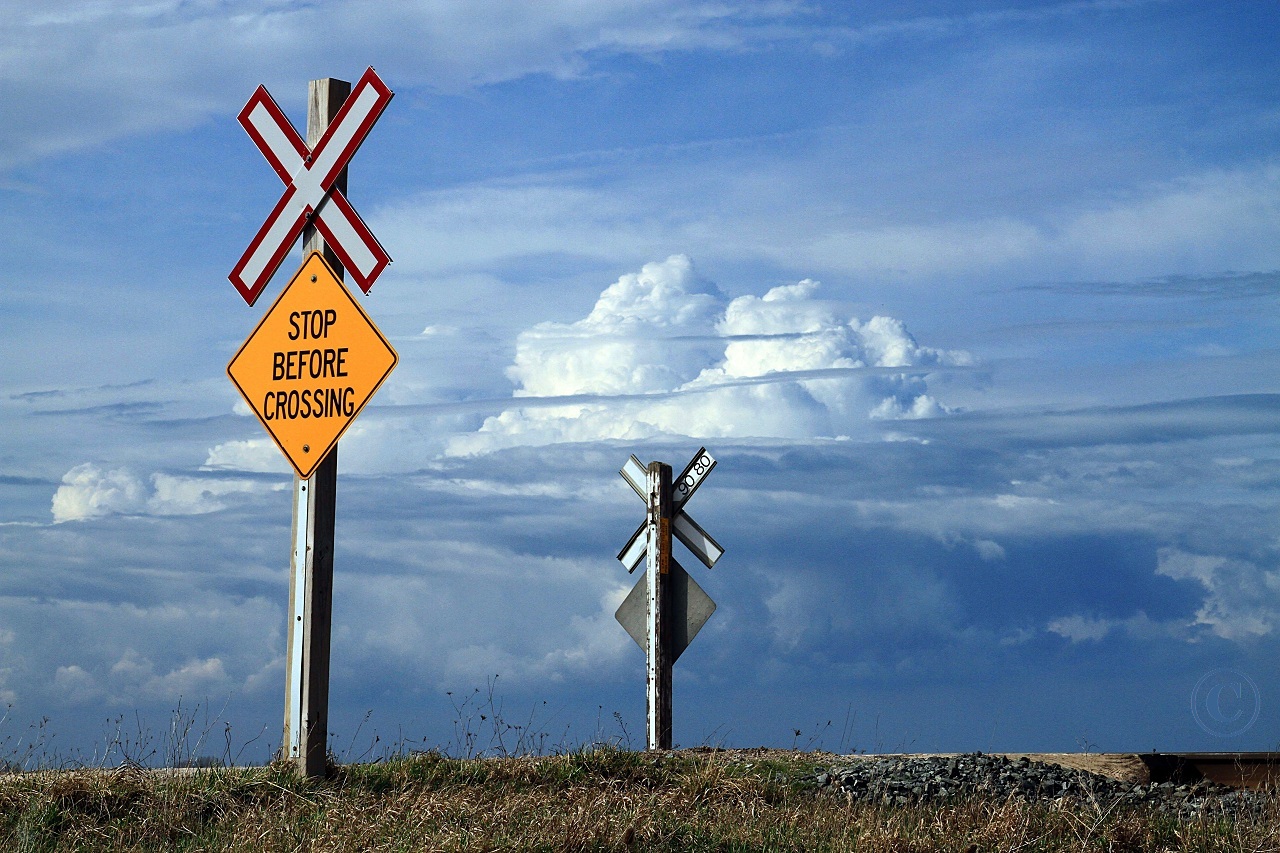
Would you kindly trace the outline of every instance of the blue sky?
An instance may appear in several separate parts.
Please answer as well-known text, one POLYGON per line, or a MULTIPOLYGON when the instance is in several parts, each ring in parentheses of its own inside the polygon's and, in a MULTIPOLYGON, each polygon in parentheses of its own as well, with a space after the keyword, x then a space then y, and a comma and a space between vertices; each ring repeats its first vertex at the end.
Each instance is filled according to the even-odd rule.
POLYGON ((720 607, 675 670, 676 743, 935 750, 1223 750, 1276 748, 1280 606, 1277 297, 1280 293, 1280 102, 1275 98, 1277 12, 1267 4, 1144 2, 834 4, 817 2, 259 3, 232 2, 4 2, 0 39, 0 198, 4 383, 0 396, 0 700, 13 706, 0 738, 46 716, 63 753, 90 754, 122 714, 162 731, 177 703, 210 711, 256 759, 280 739, 290 506, 288 466, 226 380, 224 367, 300 259, 296 251, 255 309, 246 306, 225 278, 281 192, 279 182, 234 118, 260 82, 301 127, 308 79, 377 70, 397 95, 352 164, 348 197, 395 260, 361 303, 397 348, 401 364, 341 442, 332 691, 337 751, 371 735, 448 746, 459 716, 450 703, 496 677, 504 714, 574 743, 643 732, 643 657, 612 616, 633 581, 613 558, 643 513, 617 471, 630 453, 680 466, 703 443, 720 461, 690 510, 728 550, 713 572, 683 561, 720 607))

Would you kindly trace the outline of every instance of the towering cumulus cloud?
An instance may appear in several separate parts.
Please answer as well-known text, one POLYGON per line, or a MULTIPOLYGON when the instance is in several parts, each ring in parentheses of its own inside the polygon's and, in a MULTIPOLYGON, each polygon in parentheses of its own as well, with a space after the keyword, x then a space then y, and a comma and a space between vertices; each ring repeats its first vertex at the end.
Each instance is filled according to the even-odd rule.
POLYGON ((458 437, 450 444, 451 453, 475 453, 515 445, 608 439, 638 440, 662 434, 715 437, 817 438, 851 434, 872 419, 934 416, 945 411, 928 393, 921 369, 968 363, 967 354, 920 347, 899 320, 877 316, 864 323, 840 316, 836 308, 815 298, 820 284, 809 280, 730 300, 713 284, 698 276, 689 257, 677 255, 625 275, 603 291, 589 315, 571 324, 541 322, 517 336, 515 363, 506 371, 516 386, 512 408, 486 420, 477 433, 458 437), (885 368, 914 368, 898 374, 885 368))

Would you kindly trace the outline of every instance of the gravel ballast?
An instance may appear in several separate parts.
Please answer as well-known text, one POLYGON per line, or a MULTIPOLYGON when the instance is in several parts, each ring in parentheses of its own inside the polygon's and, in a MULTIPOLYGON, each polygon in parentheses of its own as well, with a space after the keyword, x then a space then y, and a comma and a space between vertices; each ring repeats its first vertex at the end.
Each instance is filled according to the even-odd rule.
POLYGON ((1152 808, 1164 812, 1190 816, 1211 810, 1235 813, 1259 811, 1269 797, 1257 791, 1240 790, 1204 780, 1191 783, 1163 782, 1127 782, 1082 770, 1020 758, 974 753, 954 756, 870 756, 833 766, 817 775, 815 780, 821 792, 853 802, 893 805, 948 802, 974 797, 998 800, 1041 801, 1049 804, 1088 803, 1105 808, 1124 806, 1152 808))

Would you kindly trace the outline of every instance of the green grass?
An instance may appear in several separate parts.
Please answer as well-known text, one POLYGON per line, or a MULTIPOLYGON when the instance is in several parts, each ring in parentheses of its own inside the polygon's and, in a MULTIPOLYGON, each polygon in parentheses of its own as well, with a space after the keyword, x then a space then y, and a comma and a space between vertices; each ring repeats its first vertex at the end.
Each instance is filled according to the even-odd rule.
POLYGON ((605 749, 542 757, 454 759, 431 753, 377 763, 336 767, 327 781, 300 780, 282 767, 202 770, 188 774, 135 768, 0 775, 0 851, 274 851, 557 850, 858 850, 875 851, 1280 850, 1280 809, 1272 807, 1264 817, 1236 820, 1220 815, 1181 820, 1143 811, 1104 810, 1089 805, 1054 809, 1041 805, 975 799, 951 804, 893 807, 850 804, 817 791, 811 781, 818 759, 803 754, 760 756, 699 751, 651 754, 605 749))

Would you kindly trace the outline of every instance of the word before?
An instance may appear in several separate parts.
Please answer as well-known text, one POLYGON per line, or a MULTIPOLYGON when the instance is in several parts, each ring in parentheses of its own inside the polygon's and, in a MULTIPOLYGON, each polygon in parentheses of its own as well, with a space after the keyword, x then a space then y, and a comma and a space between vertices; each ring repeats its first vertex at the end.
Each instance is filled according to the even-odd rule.
POLYGON ((274 351, 272 377, 272 381, 347 377, 346 362, 348 347, 289 351, 274 351))

